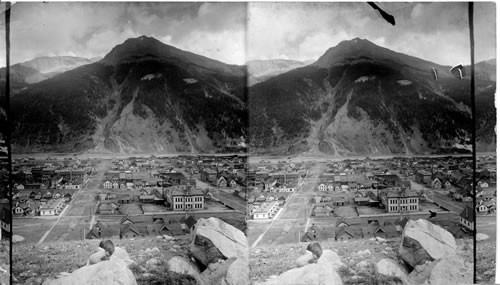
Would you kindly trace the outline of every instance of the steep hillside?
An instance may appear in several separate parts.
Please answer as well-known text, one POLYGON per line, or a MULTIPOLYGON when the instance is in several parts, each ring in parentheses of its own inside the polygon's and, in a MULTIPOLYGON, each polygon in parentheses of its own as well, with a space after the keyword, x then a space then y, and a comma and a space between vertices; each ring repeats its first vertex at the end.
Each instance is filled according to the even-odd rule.
POLYGON ((41 151, 74 152, 79 151, 126 153, 161 153, 239 151, 244 148, 247 131, 246 95, 244 91, 246 71, 243 67, 229 65, 168 46, 152 38, 144 36, 128 40, 116 47, 100 61, 79 67, 28 87, 12 98, 14 152, 41 151))
MULTIPOLYGON (((470 80, 458 80, 449 72, 449 68, 380 47, 366 40, 355 39, 342 42, 330 49, 313 64, 290 71, 249 88, 250 144, 252 153, 290 154, 302 152, 323 153, 335 155, 376 154, 418 154, 468 152, 471 148, 470 141, 472 122, 470 107, 470 80), (433 68, 437 71, 437 81, 434 75, 433 68)), ((481 142, 491 146, 492 120, 492 114, 488 113, 480 125, 481 142)), ((495 83, 491 81, 477 80, 479 92, 478 97, 487 102, 493 98, 495 83)))
MULTIPOLYGON (((41 284, 46 280, 55 278, 62 272, 70 273, 85 265, 90 255, 98 250, 99 240, 79 241, 50 243, 39 246, 14 244, 12 255, 13 266, 12 271, 14 284, 41 284)), ((168 241, 163 239, 149 238, 137 238, 133 240, 119 239, 113 241, 115 245, 126 250, 135 263, 131 267, 138 284, 159 284, 169 281, 173 284, 195 284, 189 276, 181 275, 176 275, 165 270, 167 261, 174 256, 188 257, 189 239, 184 237, 168 241)))

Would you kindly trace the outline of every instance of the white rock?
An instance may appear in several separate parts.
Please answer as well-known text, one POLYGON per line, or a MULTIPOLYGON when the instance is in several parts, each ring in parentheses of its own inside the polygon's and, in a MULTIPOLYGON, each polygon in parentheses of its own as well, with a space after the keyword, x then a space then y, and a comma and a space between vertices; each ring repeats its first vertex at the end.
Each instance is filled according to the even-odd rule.
POLYGON ((169 240, 173 240, 174 238, 168 235, 164 235, 162 236, 163 238, 164 239, 168 241, 169 240))
POLYGON ((53 280, 47 280, 43 285, 86 285, 90 284, 97 285, 137 285, 134 274, 130 270, 127 265, 122 259, 113 256, 107 261, 103 261, 96 264, 85 266, 64 277, 53 280))
POLYGON ((402 280, 406 280, 407 278, 408 273, 406 269, 400 265, 397 261, 391 259, 385 258, 383 259, 382 259, 375 265, 375 269, 377 273, 387 276, 393 276, 398 277, 402 280))
POLYGON ((198 268, 192 263, 188 260, 184 258, 177 256, 175 256, 168 261, 167 266, 168 270, 174 272, 182 274, 186 274, 192 276, 196 278, 199 278, 200 272, 198 268))
POLYGON ((366 249, 367 250, 360 251, 355 254, 357 255, 371 255, 371 254, 370 250, 366 249))
POLYGON ((481 233, 477 233, 476 236, 476 241, 481 241, 489 239, 489 236, 485 234, 481 233))
POLYGON ((408 264, 413 267, 420 264, 442 258, 447 256, 454 255, 457 248, 455 240, 451 233, 438 226, 426 220, 420 219, 416 221, 410 220, 407 223, 403 232, 399 250, 399 256, 408 264))
POLYGON ((12 238, 12 243, 16 243, 21 242, 25 240, 25 238, 19 235, 13 235, 12 238))

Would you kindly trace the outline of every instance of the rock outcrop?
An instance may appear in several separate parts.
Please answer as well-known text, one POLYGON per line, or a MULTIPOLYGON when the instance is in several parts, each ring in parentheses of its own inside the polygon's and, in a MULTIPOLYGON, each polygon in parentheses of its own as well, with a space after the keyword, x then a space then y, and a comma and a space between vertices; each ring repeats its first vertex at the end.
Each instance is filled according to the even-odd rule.
POLYGON ((457 248, 455 240, 451 233, 438 226, 426 220, 420 219, 416 221, 409 220, 404 229, 398 255, 409 265, 413 268, 418 265, 423 264, 428 261, 431 262, 438 259, 455 254, 457 248))
POLYGON ((170 271, 189 275, 195 278, 199 284, 222 285, 242 285, 249 284, 248 242, 243 232, 219 219, 211 217, 207 219, 200 218, 194 227, 189 253, 197 262, 196 264, 187 259, 179 257, 174 257, 168 261, 168 270, 170 271))
MULTIPOLYGON (((473 284, 472 270, 468 269, 463 259, 457 253, 457 247, 455 239, 449 232, 438 226, 433 224, 429 221, 420 219, 416 221, 409 220, 404 229, 399 251, 399 257, 413 269, 410 274, 406 276, 396 270, 391 275, 400 277, 407 284, 443 285, 452 284, 473 284)), ((387 264, 377 264, 377 270, 387 273, 389 273, 391 266, 387 264)))
MULTIPOLYGON (((119 247, 115 247, 115 252, 114 250, 113 256, 123 260, 127 265, 129 265, 133 263, 133 261, 130 257, 126 250, 119 247)), ((87 265, 95 264, 101 261, 103 256, 105 256, 105 252, 103 248, 99 248, 98 252, 95 253, 90 256, 87 265)))
POLYGON ((43 285, 86 285, 90 284, 97 285, 136 285, 137 283, 134 275, 125 262, 125 261, 120 258, 115 256, 111 256, 110 260, 100 262, 95 264, 82 267, 76 270, 70 274, 61 278, 53 280, 47 280, 43 285))
POLYGON ((394 276, 400 278, 406 285, 407 283, 408 276, 408 271, 403 267, 395 260, 387 258, 384 258, 377 262, 375 266, 376 273, 387 276, 394 276))
POLYGON ((334 285, 339 285, 343 284, 342 280, 337 272, 337 271, 343 264, 337 254, 330 250, 324 250, 322 256, 318 259, 317 263, 308 264, 302 267, 292 269, 287 271, 276 277, 269 279, 261 285, 284 285, 288 284, 301 285, 327 285, 325 284, 334 285))
POLYGON ((243 232, 219 219, 211 217, 207 219, 199 219, 195 227, 191 244, 190 251, 193 257, 205 265, 216 262, 220 259, 224 260, 232 257, 248 259, 248 242, 243 232))
POLYGON ((175 272, 181 274, 186 274, 195 277, 197 280, 200 276, 200 270, 192 263, 188 260, 184 258, 177 256, 170 259, 167 264, 169 272, 170 271, 175 272))

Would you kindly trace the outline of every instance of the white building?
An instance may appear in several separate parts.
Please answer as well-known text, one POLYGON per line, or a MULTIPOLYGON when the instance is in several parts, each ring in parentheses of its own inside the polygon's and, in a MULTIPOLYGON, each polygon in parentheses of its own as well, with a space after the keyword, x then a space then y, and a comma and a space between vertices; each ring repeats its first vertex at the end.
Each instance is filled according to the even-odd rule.
POLYGON ((40 215, 43 216, 50 216, 59 215, 64 208, 65 204, 64 199, 60 198, 58 199, 52 199, 50 200, 44 205, 40 208, 40 215))
POLYGON ((271 219, 278 212, 279 208, 279 202, 277 201, 274 201, 270 202, 264 202, 255 208, 254 209, 253 214, 253 218, 256 219, 271 219))

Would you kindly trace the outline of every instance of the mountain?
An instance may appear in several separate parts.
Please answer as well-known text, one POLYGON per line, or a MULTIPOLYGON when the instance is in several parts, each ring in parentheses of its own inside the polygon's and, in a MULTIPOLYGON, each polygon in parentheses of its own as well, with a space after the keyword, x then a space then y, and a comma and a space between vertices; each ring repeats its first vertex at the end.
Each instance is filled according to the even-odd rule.
MULTIPOLYGON (((54 56, 50 57, 40 57, 24 62, 12 65, 10 69, 11 83, 11 95, 16 95, 19 91, 24 89, 30 84, 37 83, 74 68, 100 60, 100 58, 95 58, 89 59, 81 57, 63 56, 54 56)), ((5 84, 5 68, 0 68, 0 88, 4 88, 5 84)))
MULTIPOLYGON (((320 153, 335 155, 402 154, 421 154, 470 152, 472 120, 470 105, 470 77, 460 81, 449 72, 450 67, 437 64, 378 46, 367 40, 357 38, 342 42, 328 50, 313 64, 292 70, 250 87, 249 92, 250 135, 249 140, 251 153, 263 154, 320 153)), ((478 127, 478 138, 484 150, 495 146, 493 111, 478 127)), ((496 84, 489 80, 477 79, 477 100, 488 102, 494 99, 496 84)))
MULTIPOLYGON (((496 58, 488 60, 479 62, 475 64, 475 77, 478 79, 483 80, 496 81, 496 58)), ((465 66, 465 70, 466 76, 470 76, 470 66, 465 66)))
POLYGON ((247 131, 246 92, 246 72, 245 67, 230 65, 166 45, 151 37, 142 36, 138 38, 129 39, 114 48, 100 61, 78 67, 27 87, 11 99, 11 108, 14 122, 12 135, 14 152, 75 152, 82 151, 124 153, 162 153, 239 151, 244 150, 247 131))
MULTIPOLYGON (((95 58, 89 59, 81 57, 65 56, 54 56, 50 57, 46 56, 47 57, 38 57, 34 59, 20 63, 11 66, 11 75, 13 79, 23 83, 32 84, 52 77, 63 72, 70 70, 83 65, 92 63, 99 60, 101 58, 95 58)), ((6 68, 2 68, 0 72, 3 74, 6 68)))
POLYGON ((302 61, 279 59, 273 59, 269 60, 254 60, 247 62, 248 73, 249 77, 249 87, 255 84, 266 80, 277 75, 284 73, 290 70, 304 66, 309 64, 314 61, 302 61))

